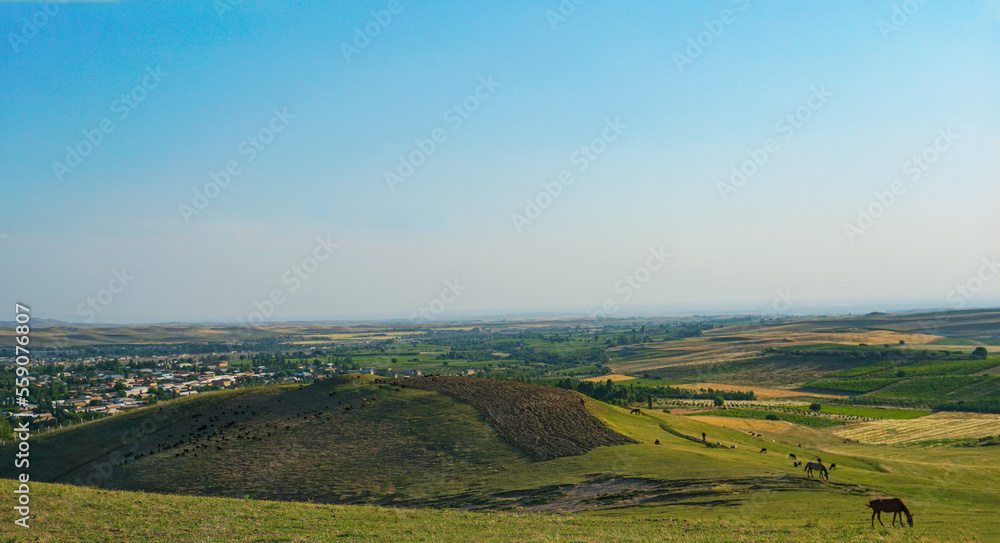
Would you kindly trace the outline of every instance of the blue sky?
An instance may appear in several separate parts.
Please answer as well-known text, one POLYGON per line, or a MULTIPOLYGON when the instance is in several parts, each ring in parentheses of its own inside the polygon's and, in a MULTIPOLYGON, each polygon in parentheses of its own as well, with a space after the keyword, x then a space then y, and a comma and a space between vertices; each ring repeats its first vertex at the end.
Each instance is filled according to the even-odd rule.
POLYGON ((560 2, 392 3, 382 0, 352 3, 236 2, 222 14, 213 2, 0 3, 0 182, 5 212, 0 217, 0 298, 32 304, 37 315, 83 323, 410 317, 424 309, 425 320, 552 309, 613 315, 746 310, 812 313, 917 307, 996 306, 1000 273, 984 263, 1000 254, 1000 100, 1000 5, 998 1, 853 2, 809 6, 751 1, 584 3, 559 18, 560 2), (386 183, 389 174, 437 133, 439 141, 409 177, 386 183), (195 214, 196 195, 232 162, 240 172, 195 214), (902 190, 862 229, 858 209, 879 209, 877 197, 898 179, 902 190), (739 187, 721 185, 756 152, 767 159, 739 187), (68 172, 56 164, 103 128, 99 143, 68 172), (935 160, 913 178, 907 162, 925 153, 935 160), (338 243, 327 259, 314 262, 319 238, 338 243), (640 270, 660 247, 671 256, 655 270, 640 270), (264 316, 259 307, 277 289, 282 301, 264 316), (548 204, 528 220, 525 199, 548 204), (791 304, 776 303, 778 291, 795 294, 791 304), (464 288, 450 295, 444 282, 457 280, 464 288), (629 276, 646 278, 628 293, 629 276), (354 43, 366 26, 376 36, 354 43), (304 263, 313 272, 288 279, 304 263), (123 108, 123 94, 142 99, 123 108), (580 146, 591 147, 583 170, 580 146), (128 285, 113 283, 124 268, 128 285), (573 183, 558 184, 565 169, 573 183))

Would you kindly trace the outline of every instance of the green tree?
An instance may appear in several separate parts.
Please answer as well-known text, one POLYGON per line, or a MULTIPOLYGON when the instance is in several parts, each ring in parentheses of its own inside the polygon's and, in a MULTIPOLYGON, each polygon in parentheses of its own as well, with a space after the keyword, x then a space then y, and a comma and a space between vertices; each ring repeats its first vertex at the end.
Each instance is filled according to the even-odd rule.
POLYGON ((971 357, 975 359, 987 359, 988 352, 983 346, 978 347, 972 352, 971 357))
POLYGON ((714 399, 714 405, 717 407, 722 407, 725 405, 725 401, 723 397, 721 396, 716 396, 714 399))
POLYGON ((808 408, 812 411, 817 412, 821 410, 821 404, 817 403, 811 403, 808 408))
POLYGON ((0 417, 0 440, 5 441, 9 440, 14 438, 13 431, 11 426, 7 419, 0 417))

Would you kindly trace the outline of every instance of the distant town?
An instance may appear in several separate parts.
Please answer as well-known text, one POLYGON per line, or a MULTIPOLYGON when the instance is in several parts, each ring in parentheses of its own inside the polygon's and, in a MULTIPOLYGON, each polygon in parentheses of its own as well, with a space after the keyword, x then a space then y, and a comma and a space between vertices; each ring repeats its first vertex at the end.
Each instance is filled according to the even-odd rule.
MULTIPOLYGON (((333 356, 328 351, 368 349, 383 350, 394 342, 390 339, 359 341, 348 347, 329 344, 304 350, 283 351, 289 344, 271 344, 268 351, 233 350, 221 353, 160 355, 140 356, 135 351, 185 350, 185 346, 151 345, 125 345, 40 351, 30 366, 28 403, 16 405, 14 394, 4 394, 0 424, 0 440, 10 439, 10 428, 3 424, 16 412, 22 417, 31 416, 32 425, 41 431, 112 415, 175 398, 206 392, 267 384, 310 383, 320 378, 337 374, 367 374, 394 377, 423 376, 421 369, 394 370, 390 367, 364 367, 349 356, 333 356), (124 356, 113 356, 119 352, 132 353, 124 356)), ((0 364, 4 367, 2 385, 3 390, 13 389, 14 376, 13 359, 0 357, 0 364)), ((220 346, 199 345, 191 350, 220 349, 220 346)), ((475 369, 462 369, 460 374, 473 375, 475 369)), ((417 345, 421 340, 406 340, 405 345, 417 345)))

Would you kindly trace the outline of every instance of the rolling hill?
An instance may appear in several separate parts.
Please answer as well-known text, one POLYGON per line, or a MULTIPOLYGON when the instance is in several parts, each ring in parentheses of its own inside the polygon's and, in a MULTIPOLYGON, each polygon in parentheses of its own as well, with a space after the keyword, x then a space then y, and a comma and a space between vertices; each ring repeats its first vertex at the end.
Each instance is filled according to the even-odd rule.
MULTIPOLYGON (((310 386, 273 386, 195 395, 130 413, 36 436, 32 441, 31 471, 39 530, 27 535, 4 525, 0 534, 14 541, 101 541, 165 539, 175 541, 328 541, 332 540, 503 541, 530 536, 534 541, 577 540, 647 541, 661 536, 693 541, 871 541, 872 535, 864 502, 871 496, 902 496, 918 520, 915 529, 894 536, 879 530, 879 541, 983 541, 1000 539, 1000 527, 990 506, 1000 498, 1000 462, 992 448, 902 445, 889 447, 849 441, 827 430, 782 422, 714 417, 690 417, 643 410, 641 415, 548 387, 466 378, 427 378, 396 383, 364 376, 324 380, 310 386), (838 464, 829 481, 808 478, 787 455, 838 464), (563 436, 581 450, 541 446, 531 454, 532 437, 557 443, 566 423, 574 428, 563 436), (537 515, 508 515, 500 511, 533 512, 537 515)), ((14 475, 8 462, 0 474, 9 479, 14 475)))
MULTIPOLYGON (((518 469, 532 461, 585 453, 595 447, 635 442, 613 431, 586 410, 575 393, 543 386, 481 379, 431 377, 392 384, 369 376, 333 377, 308 386, 291 385, 243 389, 191 396, 115 417, 40 435, 33 440, 34 476, 37 480, 117 489, 337 503, 426 504, 428 500, 462 493, 467 485, 502 470, 518 469), (472 393, 458 401, 451 397, 464 388, 472 393), (476 409, 491 414, 486 422, 476 409), (433 391, 444 387, 451 395, 433 391)), ((12 477, 11 467, 5 466, 2 476, 12 477)))

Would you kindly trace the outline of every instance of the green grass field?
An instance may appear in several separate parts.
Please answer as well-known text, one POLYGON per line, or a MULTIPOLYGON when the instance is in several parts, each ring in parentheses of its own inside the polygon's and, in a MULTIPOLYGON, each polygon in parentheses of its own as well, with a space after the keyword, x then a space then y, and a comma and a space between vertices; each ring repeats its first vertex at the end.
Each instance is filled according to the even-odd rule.
MULTIPOLYGON (((744 507, 740 513, 705 514, 701 508, 681 505, 671 508, 633 508, 603 513, 556 514, 552 513, 521 514, 506 512, 475 513, 432 509, 398 509, 373 506, 345 506, 218 498, 206 498, 103 490, 38 483, 31 490, 38 504, 28 529, 13 526, 6 517, 0 535, 5 542, 65 543, 74 542, 167 541, 181 543, 286 542, 443 542, 625 542, 644 543, 667 540, 713 543, 738 541, 802 543, 820 541, 835 541, 848 543, 938 541, 976 541, 980 533, 961 526, 938 538, 941 520, 928 519, 929 526, 910 529, 869 528, 863 511, 857 511, 857 500, 846 501, 832 511, 857 513, 858 521, 846 526, 830 520, 829 511, 816 511, 795 499, 808 498, 806 492, 786 496, 789 507, 769 512, 775 496, 765 496, 744 507)), ((0 490, 9 496, 15 485, 2 479, 0 490)))
POLYGON ((895 386, 876 392, 874 396, 889 398, 900 398, 933 401, 949 399, 952 393, 986 380, 988 376, 955 376, 926 377, 904 380, 895 386))
POLYGON ((824 379, 808 382, 804 385, 810 388, 839 392, 854 393, 864 393, 871 392, 899 381, 901 379, 895 378, 838 379, 824 379))
POLYGON ((863 376, 875 378, 898 378, 900 373, 906 377, 965 375, 975 373, 996 366, 1000 363, 1000 359, 991 358, 987 360, 942 360, 922 361, 904 364, 888 361, 882 361, 832 373, 827 376, 831 378, 863 376))
MULTIPOLYGON (((885 361, 883 360, 830 373, 825 377, 832 378, 849 378, 863 376, 872 377, 881 372, 893 370, 898 364, 891 361, 885 361)), ((887 377, 895 377, 895 375, 887 375, 887 377)))
POLYGON ((972 347, 980 345, 981 343, 976 341, 962 338, 945 337, 940 339, 933 342, 934 345, 963 346, 972 346, 972 347))

